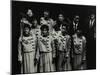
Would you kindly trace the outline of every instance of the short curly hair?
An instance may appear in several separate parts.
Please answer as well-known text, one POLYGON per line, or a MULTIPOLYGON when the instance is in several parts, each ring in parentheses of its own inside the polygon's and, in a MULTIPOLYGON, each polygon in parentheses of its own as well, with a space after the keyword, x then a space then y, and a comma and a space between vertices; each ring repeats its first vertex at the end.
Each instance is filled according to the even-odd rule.
POLYGON ((30 31, 31 29, 30 25, 26 24, 25 23, 23 28, 25 29, 26 27, 29 28, 30 31))
POLYGON ((42 25, 40 29, 42 32, 45 28, 48 32, 49 30, 49 26, 45 25, 42 25))

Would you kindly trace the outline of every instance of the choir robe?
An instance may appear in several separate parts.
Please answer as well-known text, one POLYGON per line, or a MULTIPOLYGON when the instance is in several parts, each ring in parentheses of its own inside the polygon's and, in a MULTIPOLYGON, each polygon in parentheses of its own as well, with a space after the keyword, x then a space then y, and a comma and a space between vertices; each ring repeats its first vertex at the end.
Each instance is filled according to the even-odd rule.
POLYGON ((24 36, 19 38, 18 51, 18 61, 22 62, 21 65, 21 73, 32 73, 37 72, 37 65, 34 65, 35 61, 34 63, 34 60, 36 57, 35 58, 36 54, 35 56, 36 52, 36 44, 37 44, 36 40, 36 36, 34 35, 35 36, 30 36, 26 37, 24 36))
POLYGON ((54 57, 53 61, 53 65, 54 71, 57 71, 57 65, 58 53, 58 47, 59 49, 58 44, 58 38, 61 32, 62 31, 57 31, 53 30, 52 35, 51 33, 53 40, 53 44, 54 42, 53 47, 53 59, 54 57))
POLYGON ((70 57, 70 52, 71 40, 69 35, 67 35, 63 36, 62 33, 58 38, 58 48, 59 46, 58 55, 58 71, 60 71, 71 70, 70 57))
POLYGON ((40 68, 40 72, 49 72, 54 71, 53 66, 53 62, 52 64, 53 59, 52 61, 53 57, 53 52, 52 54, 53 50, 52 52, 53 48, 53 41, 51 36, 47 36, 47 37, 40 36, 38 39, 38 43, 39 49, 40 58, 38 59, 40 59, 40 63, 39 68, 40 68))
POLYGON ((82 62, 83 64, 83 60, 86 60, 86 51, 85 47, 86 43, 86 38, 83 36, 80 37, 82 38, 78 38, 76 33, 75 35, 74 33, 73 38, 73 47, 74 45, 73 50, 73 68, 74 70, 78 70, 83 69, 82 62))

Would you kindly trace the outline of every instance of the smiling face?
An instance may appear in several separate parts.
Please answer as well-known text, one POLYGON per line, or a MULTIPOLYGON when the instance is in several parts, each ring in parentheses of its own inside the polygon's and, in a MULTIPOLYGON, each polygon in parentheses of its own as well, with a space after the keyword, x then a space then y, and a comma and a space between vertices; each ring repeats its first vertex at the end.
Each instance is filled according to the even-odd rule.
POLYGON ((30 31, 29 27, 25 27, 24 30, 24 35, 29 35, 30 31))

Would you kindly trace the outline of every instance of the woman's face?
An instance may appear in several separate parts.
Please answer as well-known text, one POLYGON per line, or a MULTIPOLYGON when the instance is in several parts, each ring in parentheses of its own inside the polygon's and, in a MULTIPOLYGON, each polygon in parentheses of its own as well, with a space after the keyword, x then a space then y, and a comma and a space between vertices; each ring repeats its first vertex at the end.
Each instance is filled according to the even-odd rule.
POLYGON ((47 29, 43 29, 42 32, 43 36, 47 36, 48 34, 48 33, 47 29))
POLYGON ((48 17, 49 16, 49 12, 44 11, 46 12, 44 12, 44 17, 48 17))
POLYGON ((64 20, 64 16, 61 14, 59 14, 58 18, 61 22, 62 21, 64 20))
POLYGON ((34 25, 36 28, 37 24, 37 20, 34 20, 34 25))
POLYGON ((25 35, 28 35, 30 33, 30 29, 27 27, 25 27, 24 30, 25 35))
POLYGON ((32 10, 28 9, 27 14, 29 17, 33 16, 32 10))
POLYGON ((66 26, 62 26, 62 32, 66 32, 66 26))
POLYGON ((44 35, 45 33, 46 35, 47 31, 45 28, 42 32, 43 32, 44 35))

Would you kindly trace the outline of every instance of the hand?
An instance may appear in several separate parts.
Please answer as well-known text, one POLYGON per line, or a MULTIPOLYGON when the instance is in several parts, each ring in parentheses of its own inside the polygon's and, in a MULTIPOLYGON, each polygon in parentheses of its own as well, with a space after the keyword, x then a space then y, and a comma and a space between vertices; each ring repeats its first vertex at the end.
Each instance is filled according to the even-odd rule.
POLYGON ((22 63, 22 58, 21 56, 18 60, 21 65, 22 63))

